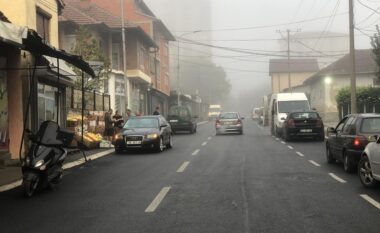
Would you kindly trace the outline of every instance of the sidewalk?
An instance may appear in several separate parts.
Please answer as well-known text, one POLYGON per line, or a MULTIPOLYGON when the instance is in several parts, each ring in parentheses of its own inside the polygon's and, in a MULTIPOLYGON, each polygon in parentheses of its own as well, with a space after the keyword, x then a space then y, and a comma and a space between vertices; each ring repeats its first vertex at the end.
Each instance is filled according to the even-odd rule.
MULTIPOLYGON (((21 168, 17 166, 18 167, 15 166, 11 167, 0 167, 0 189, 1 187, 2 186, 7 185, 20 180, 22 177, 21 168)), ((68 154, 68 156, 64 163, 67 167, 71 167, 75 166, 75 162, 78 161, 77 165, 80 165, 84 160, 82 153, 80 151, 78 152, 75 151, 73 154, 68 154), (69 164, 73 164, 74 161, 74 166, 69 164)), ((89 159, 97 159, 95 158, 91 158, 92 155, 95 155, 110 150, 110 154, 112 151, 108 148, 96 149, 88 151, 85 151, 86 157, 89 159)))

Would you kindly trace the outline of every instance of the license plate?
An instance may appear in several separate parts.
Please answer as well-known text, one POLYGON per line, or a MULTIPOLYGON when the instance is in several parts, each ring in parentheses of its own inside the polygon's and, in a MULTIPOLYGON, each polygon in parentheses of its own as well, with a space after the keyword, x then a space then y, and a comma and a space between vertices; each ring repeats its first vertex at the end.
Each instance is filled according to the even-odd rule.
POLYGON ((170 120, 170 122, 171 122, 175 123, 179 121, 177 120, 170 120))
POLYGON ((224 122, 224 125, 232 125, 234 123, 232 122, 224 122))
POLYGON ((312 129, 301 129, 300 132, 307 133, 313 132, 312 131, 312 129))
POLYGON ((141 141, 127 141, 127 145, 140 145, 141 143, 141 141))

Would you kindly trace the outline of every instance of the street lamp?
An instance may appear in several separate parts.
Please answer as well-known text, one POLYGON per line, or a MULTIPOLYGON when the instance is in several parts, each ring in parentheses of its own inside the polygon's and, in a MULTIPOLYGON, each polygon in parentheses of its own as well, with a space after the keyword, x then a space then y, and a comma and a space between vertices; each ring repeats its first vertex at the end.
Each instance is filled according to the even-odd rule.
POLYGON ((179 39, 180 39, 187 35, 194 34, 200 32, 201 32, 201 30, 197 30, 195 31, 187 32, 182 34, 177 37, 177 48, 178 46, 177 58, 178 62, 177 67, 177 105, 180 106, 180 73, 180 43, 179 39))
POLYGON ((324 79, 324 83, 329 85, 330 84, 332 83, 332 78, 328 76, 327 75, 324 79))

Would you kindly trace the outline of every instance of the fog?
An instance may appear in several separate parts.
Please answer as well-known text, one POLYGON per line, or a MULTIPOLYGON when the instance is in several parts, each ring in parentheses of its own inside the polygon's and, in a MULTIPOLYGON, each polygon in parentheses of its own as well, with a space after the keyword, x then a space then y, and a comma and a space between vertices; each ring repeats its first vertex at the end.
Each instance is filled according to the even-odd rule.
MULTIPOLYGON (((348 39, 348 1, 336 0, 262 0, 258 1, 242 0, 145 0, 156 14, 169 28, 177 36, 185 32, 200 31, 187 36, 185 38, 216 46, 227 47, 256 52, 277 54, 284 50, 280 45, 281 41, 286 38, 285 30, 290 29, 292 35, 312 32, 322 38, 329 32, 337 32, 346 34, 348 39)), ((212 61, 224 68, 231 83, 232 89, 224 110, 236 110, 248 115, 254 106, 261 106, 262 96, 270 93, 270 78, 268 73, 269 59, 278 57, 263 56, 232 52, 227 50, 212 48, 212 61)), ((379 14, 368 8, 379 9, 380 3, 375 1, 363 0, 368 7, 355 3, 355 18, 357 30, 355 32, 356 48, 371 48, 369 36, 375 34, 375 26, 379 19, 379 14)), ((197 50, 205 51, 211 47, 197 45, 197 50)), ((341 52, 348 52, 348 47, 341 52)), ((328 43, 328 39, 324 39, 324 43, 328 43)), ((327 61, 319 66, 327 65, 327 61)))

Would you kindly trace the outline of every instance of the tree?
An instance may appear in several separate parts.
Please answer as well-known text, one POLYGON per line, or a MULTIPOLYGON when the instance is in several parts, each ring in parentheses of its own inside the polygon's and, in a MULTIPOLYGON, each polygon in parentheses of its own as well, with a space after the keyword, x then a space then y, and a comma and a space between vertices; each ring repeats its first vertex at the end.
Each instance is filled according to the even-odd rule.
POLYGON ((231 85, 223 68, 217 65, 208 59, 188 59, 181 62, 181 87, 186 93, 193 94, 197 92, 204 102, 217 103, 223 103, 228 96, 231 90, 231 85))
POLYGON ((371 36, 371 44, 373 48, 372 51, 375 56, 375 61, 377 65, 378 68, 376 73, 377 79, 378 84, 380 81, 380 30, 378 25, 376 26, 377 34, 376 32, 372 38, 371 36))
MULTIPOLYGON (((80 26, 76 31, 76 37, 75 44, 70 52, 76 55, 81 56, 83 60, 87 61, 98 61, 104 64, 100 73, 96 79, 92 79, 89 75, 85 74, 84 79, 84 86, 85 90, 91 90, 89 91, 97 90, 103 87, 104 80, 108 79, 109 69, 110 64, 103 50, 100 45, 99 40, 93 36, 89 28, 85 26, 80 26)), ((75 88, 80 89, 82 88, 82 81, 81 79, 82 71, 77 68, 72 66, 75 73, 76 73, 77 77, 75 81, 75 88)))

